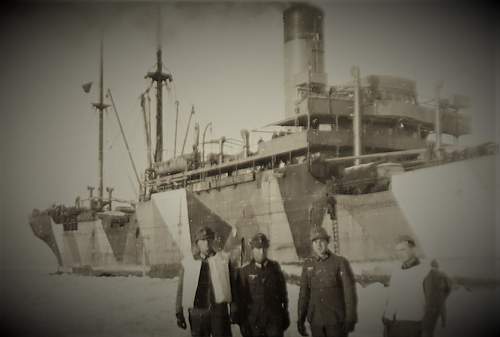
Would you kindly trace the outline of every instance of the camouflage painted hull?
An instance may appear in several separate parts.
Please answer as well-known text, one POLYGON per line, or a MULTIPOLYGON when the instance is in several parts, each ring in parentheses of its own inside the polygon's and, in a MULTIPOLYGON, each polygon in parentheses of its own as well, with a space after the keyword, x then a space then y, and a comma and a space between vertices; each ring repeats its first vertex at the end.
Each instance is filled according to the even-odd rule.
MULTIPOLYGON (((310 254, 310 242, 308 238, 310 228, 315 225, 322 225, 335 240, 330 241, 332 248, 356 262, 393 260, 393 243, 397 236, 403 233, 413 233, 392 192, 384 191, 362 195, 335 195, 336 203, 332 206, 329 186, 316 179, 309 171, 306 163, 273 170, 266 170, 251 174, 241 182, 219 186, 192 185, 187 188, 154 193, 151 199, 138 205, 137 214, 143 235, 147 235, 151 238, 145 241, 145 246, 152 264, 165 263, 178 251, 180 257, 191 252, 191 239, 195 231, 202 226, 208 226, 214 229, 222 242, 226 241, 232 228, 236 228, 240 238, 247 242, 256 232, 264 232, 271 240, 270 253, 271 258, 286 264, 297 263, 310 254)), ((238 258, 240 252, 236 251, 233 257, 238 258)))
MULTIPOLYGON (((176 268, 184 255, 191 253, 191 237, 198 227, 209 226, 215 230, 221 241, 225 242, 232 228, 236 226, 239 236, 247 241, 257 232, 264 232, 271 240, 270 254, 272 258, 284 263, 297 263, 311 252, 308 235, 311 225, 322 225, 334 237, 335 223, 338 227, 338 247, 341 253, 355 260, 363 261, 388 259, 392 257, 388 244, 395 238, 382 233, 409 232, 409 227, 390 191, 354 196, 337 196, 336 213, 338 218, 336 222, 332 218, 331 206, 328 201, 328 186, 314 178, 305 163, 280 169, 257 172, 243 182, 225 186, 217 186, 204 189, 194 187, 155 193, 150 200, 138 203, 135 213, 129 215, 128 221, 116 224, 112 221, 111 212, 104 212, 93 219, 85 221, 79 219, 73 223, 57 223, 46 211, 32 214, 30 222, 34 234, 48 245, 56 257, 60 271, 69 272, 82 272, 95 274, 120 273, 130 270, 136 272, 143 271, 164 274, 166 270, 176 268), (374 213, 384 219, 388 213, 392 222, 367 230, 363 226, 363 216, 373 219, 374 213)), ((236 251, 235 258, 240 255, 236 251)))
MULTIPOLYGON (((331 187, 314 177, 305 163, 233 177, 233 183, 192 184, 185 188, 154 193, 150 200, 139 202, 134 212, 125 216, 114 211, 100 213, 92 220, 85 220, 81 214, 76 229, 66 230, 70 224, 56 223, 47 212, 34 213, 30 222, 33 232, 48 245, 56 257, 61 271, 86 273, 94 275, 127 273, 163 277, 175 275, 181 259, 192 252, 191 237, 200 226, 208 226, 214 229, 222 246, 235 226, 245 249, 250 237, 259 232, 265 233, 271 239, 270 256, 285 265, 290 274, 300 273, 299 262, 310 254, 309 229, 315 225, 322 225, 332 237, 331 248, 352 261, 356 274, 384 275, 395 258, 393 247, 396 238, 403 233, 413 235, 422 254, 430 252, 433 257, 432 243, 434 232, 414 219, 419 210, 412 206, 413 201, 407 196, 418 196, 424 205, 424 197, 432 194, 432 181, 443 181, 441 188, 459 188, 451 177, 469 176, 470 169, 476 172, 495 163, 491 156, 403 173, 393 177, 390 188, 376 192, 354 195, 332 194, 331 187), (129 220, 117 224, 116 217, 129 220)), ((447 227, 432 227, 455 239, 463 228, 447 227)), ((248 257, 248 248, 243 255, 240 246, 233 250, 233 259, 237 262, 248 257)), ((486 242, 489 234, 478 227, 477 236, 470 242, 486 242)), ((483 172, 474 178, 468 178, 470 185, 481 186, 473 180, 487 173, 483 172)), ((461 269, 456 272, 462 276, 466 272, 461 269)), ((443 208, 438 203, 433 209, 443 208)))
POLYGON ((112 275, 143 274, 143 242, 134 213, 125 213, 114 211, 102 212, 96 215, 89 211, 82 211, 75 220, 67 221, 59 221, 47 210, 41 212, 34 210, 30 218, 30 225, 34 234, 48 245, 57 259, 58 271, 91 275, 112 275))

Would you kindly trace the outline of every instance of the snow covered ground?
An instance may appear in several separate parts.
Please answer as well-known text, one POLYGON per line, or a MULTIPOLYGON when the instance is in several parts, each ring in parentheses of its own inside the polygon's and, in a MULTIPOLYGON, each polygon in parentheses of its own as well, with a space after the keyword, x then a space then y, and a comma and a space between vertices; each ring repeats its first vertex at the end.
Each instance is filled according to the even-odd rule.
MULTIPOLYGON (((184 331, 177 328, 175 321, 174 308, 177 279, 156 279, 136 277, 90 277, 71 275, 49 275, 46 271, 26 270, 1 270, 1 318, 3 335, 16 336, 60 336, 77 337, 90 336, 94 337, 123 336, 189 336, 189 330, 184 331)), ((469 291, 462 288, 454 291, 449 299, 448 308, 449 323, 446 329, 438 328, 436 336, 477 336, 477 329, 493 323, 497 318, 500 300, 500 291, 491 288, 477 289, 469 291)), ((382 285, 375 284, 365 288, 358 288, 359 304, 359 323, 351 336, 383 336, 380 321, 386 290, 382 285)), ((292 324, 286 333, 288 337, 299 336, 295 328, 298 287, 294 285, 288 285, 292 324)), ((238 326, 233 326, 233 336, 240 336, 238 326)))

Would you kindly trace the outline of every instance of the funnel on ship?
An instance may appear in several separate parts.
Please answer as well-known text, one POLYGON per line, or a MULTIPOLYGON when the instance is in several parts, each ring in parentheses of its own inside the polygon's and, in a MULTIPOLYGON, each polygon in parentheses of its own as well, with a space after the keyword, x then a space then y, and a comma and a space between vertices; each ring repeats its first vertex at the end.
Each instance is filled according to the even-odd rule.
POLYGON ((306 4, 294 4, 283 12, 284 27, 285 93, 285 118, 292 117, 296 114, 295 108, 296 103, 312 94, 324 92, 327 81, 327 75, 324 70, 323 11, 316 7, 306 4))

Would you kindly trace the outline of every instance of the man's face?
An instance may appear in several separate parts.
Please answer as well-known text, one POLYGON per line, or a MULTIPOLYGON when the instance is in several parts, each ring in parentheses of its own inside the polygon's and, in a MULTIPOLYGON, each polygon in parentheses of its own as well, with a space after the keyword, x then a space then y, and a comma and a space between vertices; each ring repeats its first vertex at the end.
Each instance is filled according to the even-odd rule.
POLYGON ((205 255, 209 255, 208 254, 212 247, 213 241, 212 239, 201 239, 197 241, 197 245, 199 250, 201 254, 205 255))
POLYGON ((212 246, 215 251, 219 251, 223 250, 224 246, 224 242, 222 241, 222 237, 218 236, 216 236, 213 242, 212 246))
POLYGON ((253 259, 258 263, 263 263, 267 258, 267 253, 268 249, 266 248, 261 248, 253 247, 252 250, 253 259))
POLYGON ((312 242, 312 246, 314 251, 318 256, 322 256, 326 253, 328 246, 328 241, 325 239, 320 238, 318 239, 317 239, 312 242))
POLYGON ((416 256, 415 255, 414 249, 411 244, 405 241, 406 242, 401 242, 396 245, 396 252, 399 260, 403 262, 404 262, 416 256))

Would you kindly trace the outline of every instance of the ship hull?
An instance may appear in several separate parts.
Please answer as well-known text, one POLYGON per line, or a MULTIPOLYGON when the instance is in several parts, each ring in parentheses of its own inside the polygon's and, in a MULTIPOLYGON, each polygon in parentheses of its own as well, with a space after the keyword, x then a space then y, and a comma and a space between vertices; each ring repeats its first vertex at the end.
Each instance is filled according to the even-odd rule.
MULTIPOLYGON (((418 251, 421 256, 449 258, 468 254, 443 243, 454 241, 461 242, 460 247, 472 242, 488 242, 487 238, 495 236, 490 229, 494 227, 494 206, 485 204, 494 198, 480 188, 486 179, 494 173, 494 156, 488 156, 401 173, 391 178, 391 183, 386 189, 364 194, 338 194, 329 183, 315 177, 306 163, 254 172, 224 180, 199 182, 183 188, 154 193, 149 200, 138 203, 120 230, 113 229, 113 215, 101 216, 91 221, 79 221, 77 230, 65 232, 63 223, 57 223, 45 212, 34 213, 30 221, 34 233, 48 245, 56 257, 60 270, 71 272, 86 272, 92 275, 106 274, 113 269, 115 273, 146 274, 153 277, 170 277, 176 275, 183 257, 194 253, 193 235, 201 226, 209 226, 216 232, 218 248, 230 250, 233 262, 240 264, 250 259, 248 241, 257 232, 265 233, 270 239, 270 257, 284 265, 287 272, 292 276, 300 273, 300 262, 311 253, 311 244, 308 237, 312 226, 323 226, 331 237, 330 248, 352 261, 357 277, 380 275, 382 279, 388 275, 395 262, 394 244, 398 236, 408 234, 416 238, 418 251), (476 225, 476 231, 470 231, 466 222, 457 222, 460 217, 473 221, 483 217, 482 226, 476 225), (442 190, 441 203, 431 200, 432 189, 437 186, 442 190), (238 240, 228 240, 234 228, 238 240), (433 216, 421 217, 419 209, 433 216), (451 223, 446 218, 453 213, 455 222, 451 223), (460 197, 474 194, 474 200, 460 197)), ((470 272, 462 267, 450 267, 456 275, 486 278, 487 268, 478 273, 470 272)), ((481 255, 488 256, 487 248, 481 255)))
POLYGON ((136 275, 143 274, 143 264, 141 260, 143 248, 142 238, 139 231, 135 214, 124 214, 120 212, 103 212, 96 216, 89 216, 89 212, 82 212, 76 219, 57 221, 49 209, 44 211, 34 211, 30 218, 30 225, 34 234, 48 245, 54 254, 57 260, 59 272, 89 275, 136 275))
MULTIPOLYGON (((270 239, 269 253, 271 258, 285 264, 293 264, 301 261, 311 253, 309 233, 312 226, 323 226, 334 240, 330 241, 330 248, 354 261, 362 262, 394 259, 392 244, 399 234, 414 234, 401 210, 391 190, 361 195, 333 195, 329 185, 315 178, 310 172, 307 164, 298 164, 275 170, 265 170, 253 174, 253 178, 241 183, 211 187, 204 189, 194 185, 187 189, 155 193, 150 201, 163 217, 161 221, 171 234, 174 241, 182 242, 181 255, 189 254, 193 247, 190 245, 197 229, 203 226, 211 227, 222 242, 226 242, 234 227, 244 243, 244 250, 248 251, 248 243, 252 236, 259 232, 265 233, 270 239), (187 216, 179 216, 177 209, 183 210, 187 216), (332 196, 337 201, 332 204, 332 196), (172 220, 166 219, 169 213, 172 220), (175 199, 173 207, 171 203, 175 199)), ((158 251, 160 245, 154 242, 149 249, 158 251)), ((163 246, 161 255, 166 262, 168 254, 163 246)), ((241 255, 234 254, 235 259, 241 255)))
MULTIPOLYGON (((192 238, 199 227, 208 226, 214 229, 221 242, 227 244, 232 228, 236 229, 241 246, 232 247, 232 258, 238 265, 249 258, 249 240, 257 232, 265 233, 270 239, 270 257, 289 267, 285 267, 293 275, 301 272, 295 266, 312 253, 309 235, 311 227, 319 225, 325 228, 331 237, 330 248, 349 259, 353 264, 356 274, 361 278, 384 280, 398 261, 394 248, 398 236, 406 234, 415 238, 419 256, 430 258, 437 258, 445 269, 457 276, 485 279, 489 278, 488 272, 496 269, 485 267, 479 272, 477 266, 453 265, 445 263, 451 258, 471 255, 473 242, 483 242, 487 245, 494 223, 494 206, 486 203, 494 199, 478 180, 488 180, 493 177, 494 156, 486 156, 397 174, 391 178, 390 184, 383 190, 361 194, 345 194, 333 193, 330 185, 312 174, 307 164, 291 165, 280 169, 260 171, 246 178, 234 176, 233 184, 221 182, 189 185, 188 188, 154 193, 151 201, 163 216, 162 222, 171 234, 181 257, 193 252, 192 238), (483 218, 482 224, 471 231, 470 226, 459 218, 470 219, 471 223, 483 218), (460 196, 470 193, 477 199, 475 205, 460 196), (453 241, 468 243, 468 251, 460 250, 453 241), (440 200, 433 200, 437 187, 441 192, 440 200), (418 216, 424 210, 426 217, 418 216), (459 214, 466 214, 475 214, 474 217, 459 214), (247 254, 241 254, 242 248, 247 254)), ((159 258, 168 263, 168 255, 165 250, 159 258)), ((485 248, 482 256, 495 256, 485 248)))

